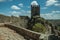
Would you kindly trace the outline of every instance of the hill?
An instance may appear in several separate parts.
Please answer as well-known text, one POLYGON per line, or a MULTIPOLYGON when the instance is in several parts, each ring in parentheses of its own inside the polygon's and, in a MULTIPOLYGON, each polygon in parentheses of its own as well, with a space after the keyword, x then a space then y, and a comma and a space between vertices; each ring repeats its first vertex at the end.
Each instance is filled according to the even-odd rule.
POLYGON ((24 27, 26 28, 27 26, 28 18, 29 20, 28 16, 21 16, 17 17, 13 16, 7 16, 0 14, 0 23, 13 22, 11 24, 21 27, 19 26, 24 27))
POLYGON ((55 26, 56 26, 59 31, 60 31, 60 20, 59 19, 55 20, 47 20, 51 23, 55 26))
POLYGON ((50 30, 52 29, 50 28, 54 26, 48 21, 41 17, 39 17, 35 16, 35 17, 30 19, 28 23, 28 29, 38 32, 43 33, 44 33, 48 32, 46 33, 51 32, 50 30))
POLYGON ((19 16, 19 17, 15 17, 15 16, 5 16, 5 15, 0 14, 0 23, 13 22, 11 24, 16 25, 17 27, 24 27, 24 28, 28 28, 28 27, 31 28, 31 27, 34 27, 31 30, 36 31, 36 32, 41 32, 44 33, 49 31, 49 33, 51 28, 50 27, 53 27, 52 24, 49 21, 45 20, 44 18, 40 17, 35 20, 35 23, 34 23, 34 20, 31 21, 30 18, 28 16, 19 16), (34 24, 34 25, 33 24, 34 24), (33 25, 33 26, 32 25, 33 25))
POLYGON ((48 20, 48 21, 56 26, 60 25, 60 20, 58 19, 56 20, 48 20))

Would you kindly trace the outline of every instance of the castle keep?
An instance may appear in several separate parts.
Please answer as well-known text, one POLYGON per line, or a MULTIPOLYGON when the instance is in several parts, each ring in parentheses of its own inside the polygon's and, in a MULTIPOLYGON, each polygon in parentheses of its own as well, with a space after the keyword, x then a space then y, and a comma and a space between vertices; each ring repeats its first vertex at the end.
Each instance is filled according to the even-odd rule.
POLYGON ((31 18, 28 22, 28 28, 26 28, 31 30, 33 27, 34 24, 35 26, 36 21, 39 21, 36 19, 40 17, 40 5, 37 5, 39 4, 35 1, 34 0, 31 4, 31 18))
POLYGON ((39 4, 35 1, 34 0, 31 4, 31 18, 38 17, 40 17, 40 5, 37 5, 39 4))

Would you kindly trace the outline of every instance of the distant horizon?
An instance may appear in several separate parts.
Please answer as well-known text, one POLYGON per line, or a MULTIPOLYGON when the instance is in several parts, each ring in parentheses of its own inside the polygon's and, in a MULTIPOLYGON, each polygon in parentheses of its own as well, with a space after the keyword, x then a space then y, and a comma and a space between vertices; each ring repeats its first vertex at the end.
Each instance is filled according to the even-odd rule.
POLYGON ((40 6, 40 16, 46 19, 55 19, 53 20, 58 19, 60 19, 60 0, 42 0, 44 1, 41 0, 0 0, 0 14, 3 14, 9 16, 13 15, 16 16, 20 16, 18 15, 25 16, 30 16, 31 14, 31 3, 34 1, 36 1, 40 6))
MULTIPOLYGON (((11 16, 14 16, 14 17, 19 17, 24 15, 14 16, 14 15, 4 15, 4 14, 0 14, 0 15, 8 16, 11 17, 11 16)), ((60 20, 60 19, 46 19, 44 18, 45 20, 60 20)), ((24 16, 26 16, 25 14, 24 16)), ((28 16, 30 18, 30 17, 28 16)), ((43 17, 42 18, 43 18, 43 17)))

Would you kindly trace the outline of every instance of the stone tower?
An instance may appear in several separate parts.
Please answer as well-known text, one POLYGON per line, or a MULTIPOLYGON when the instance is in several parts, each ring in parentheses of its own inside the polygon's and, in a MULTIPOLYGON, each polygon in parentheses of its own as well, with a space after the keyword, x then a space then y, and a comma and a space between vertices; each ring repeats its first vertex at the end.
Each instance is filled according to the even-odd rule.
POLYGON ((40 5, 37 5, 39 4, 35 1, 34 0, 31 4, 31 18, 38 17, 40 17, 40 5))
POLYGON ((40 18, 40 7, 36 1, 33 1, 31 4, 31 19, 29 20, 27 26, 28 24, 28 28, 26 28, 32 30, 32 29, 35 24, 35 22, 36 24, 38 20, 36 19, 39 18, 40 18))

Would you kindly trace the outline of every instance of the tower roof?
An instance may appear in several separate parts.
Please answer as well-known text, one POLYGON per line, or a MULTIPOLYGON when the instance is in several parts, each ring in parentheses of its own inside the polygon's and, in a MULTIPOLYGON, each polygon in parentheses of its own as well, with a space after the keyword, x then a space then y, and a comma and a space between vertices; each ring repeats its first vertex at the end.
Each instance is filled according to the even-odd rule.
POLYGON ((31 4, 31 5, 36 6, 38 5, 37 1, 33 1, 31 4))

